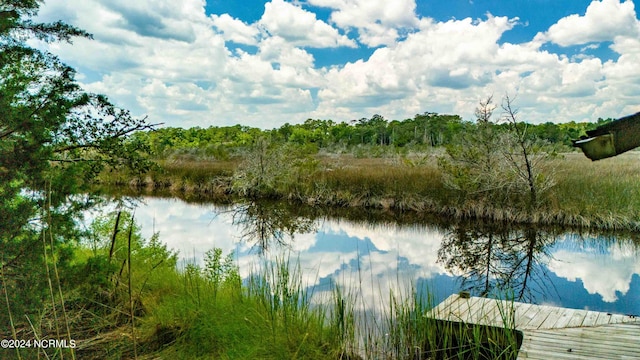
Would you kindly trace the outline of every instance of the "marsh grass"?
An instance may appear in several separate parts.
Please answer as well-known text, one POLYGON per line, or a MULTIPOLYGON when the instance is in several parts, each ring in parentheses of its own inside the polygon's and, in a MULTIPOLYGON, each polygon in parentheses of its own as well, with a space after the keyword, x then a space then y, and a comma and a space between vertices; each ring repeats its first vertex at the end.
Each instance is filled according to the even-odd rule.
MULTIPOLYGON (((202 265, 192 263, 178 264, 176 255, 160 242, 157 234, 148 240, 142 239, 131 215, 123 213, 119 216, 98 218, 91 227, 94 235, 91 241, 76 249, 73 257, 76 276, 66 277, 66 282, 77 284, 63 296, 68 307, 69 336, 77 341, 76 356, 82 359, 160 358, 191 359, 416 359, 458 358, 467 360, 502 357, 510 348, 509 338, 499 340, 499 331, 441 324, 429 316, 434 303, 433 293, 426 289, 416 289, 398 272, 397 283, 388 288, 358 265, 353 279, 345 279, 328 287, 318 287, 318 276, 308 282, 299 261, 286 254, 261 259, 243 280, 233 256, 215 248, 207 252, 202 265), (371 298, 364 293, 378 294, 371 298)), ((42 328, 53 329, 62 319, 54 319, 53 305, 33 319, 32 332, 22 328, 17 337, 52 336, 42 328)), ((37 351, 25 351, 22 358, 37 358, 37 351)))
POLYGON ((349 192, 356 196, 362 196, 399 199, 403 197, 412 196, 418 197, 429 196, 437 200, 444 200, 451 193, 444 189, 436 162, 432 161, 419 166, 409 166, 395 159, 379 159, 369 158, 365 159, 351 158, 342 158, 334 164, 326 164, 326 169, 320 178, 316 180, 318 183, 325 184, 327 188, 349 192))
MULTIPOLYGON (((231 254, 225 257, 218 248, 207 251, 203 267, 190 262, 179 267, 171 255, 151 243, 151 252, 144 246, 133 253, 131 276, 133 285, 125 293, 133 293, 136 300, 135 337, 113 335, 133 333, 127 327, 135 324, 122 316, 118 322, 105 314, 98 322, 109 322, 114 325, 97 332, 95 337, 82 341, 77 353, 83 358, 110 358, 135 357, 137 352, 141 357, 189 359, 207 359, 214 358, 237 359, 255 358, 266 359, 339 359, 341 351, 339 338, 333 328, 327 325, 326 312, 323 307, 313 307, 310 300, 313 295, 303 283, 299 264, 290 264, 289 258, 263 264, 245 280, 241 279, 231 254), (155 265, 148 268, 145 263, 155 265)), ((111 308, 110 313, 127 313, 129 305, 127 297, 115 298, 108 295, 100 306, 111 308)), ((107 284, 107 289, 115 290, 107 284)))
POLYGON ((557 183, 550 200, 554 207, 561 209, 566 213, 580 215, 586 218, 598 219, 602 221, 615 223, 617 219, 630 218, 638 221, 640 217, 640 152, 629 152, 613 158, 593 162, 578 154, 568 154, 554 164, 558 170, 557 183))
POLYGON ((98 178, 99 184, 122 186, 128 186, 136 188, 157 189, 168 189, 174 192, 198 192, 203 194, 214 193, 219 190, 223 193, 227 189, 218 189, 224 185, 224 179, 230 178, 238 167, 239 160, 226 160, 222 161, 216 160, 159 160, 156 166, 143 175, 135 175, 109 170, 103 171, 98 178))
POLYGON ((262 266, 243 283, 233 272, 224 274, 225 279, 216 285, 212 278, 204 276, 202 270, 194 265, 188 265, 185 269, 165 278, 165 286, 171 295, 158 297, 143 322, 141 333, 146 334, 146 344, 155 351, 156 356, 183 359, 204 359, 214 358, 237 359, 257 358, 264 359, 339 359, 342 352, 338 335, 334 328, 327 325, 326 312, 322 306, 312 306, 310 299, 312 295, 303 284, 299 265, 291 265, 287 258, 262 266))
POLYGON ((371 277, 366 281, 361 280, 370 276, 358 269, 358 274, 352 283, 334 287, 332 312, 338 315, 331 324, 337 324, 344 328, 345 339, 342 346, 351 353, 359 354, 365 359, 459 359, 463 360, 494 359, 512 360, 516 358, 522 341, 522 334, 515 329, 512 301, 501 301, 496 314, 496 309, 479 310, 496 319, 496 326, 484 326, 438 320, 434 310, 436 303, 433 291, 428 288, 417 288, 413 285, 415 281, 406 274, 397 273, 396 283, 388 287, 382 286, 371 277), (366 286, 375 287, 376 298, 372 299, 373 303, 367 303, 362 295, 366 286))
MULTIPOLYGON (((640 230, 640 152, 629 152, 614 158, 593 162, 578 153, 568 153, 545 162, 544 172, 555 178, 555 185, 546 192, 535 209, 523 208, 518 199, 505 203, 492 203, 491 198, 481 201, 467 198, 445 185, 435 154, 415 155, 403 155, 375 158, 364 158, 346 154, 331 156, 318 156, 313 169, 282 169, 288 173, 306 176, 279 176, 277 186, 265 192, 243 188, 243 194, 234 192, 233 179, 239 165, 239 160, 178 162, 165 161, 160 164, 161 169, 130 181, 109 179, 105 174, 104 183, 119 183, 149 190, 169 189, 172 194, 196 194, 219 200, 248 194, 255 198, 263 197, 326 206, 374 208, 402 212, 406 211, 431 213, 459 219, 471 219, 616 230, 640 230)), ((287 167, 296 166, 290 162, 287 167)), ((112 177, 123 176, 115 173, 112 177)))

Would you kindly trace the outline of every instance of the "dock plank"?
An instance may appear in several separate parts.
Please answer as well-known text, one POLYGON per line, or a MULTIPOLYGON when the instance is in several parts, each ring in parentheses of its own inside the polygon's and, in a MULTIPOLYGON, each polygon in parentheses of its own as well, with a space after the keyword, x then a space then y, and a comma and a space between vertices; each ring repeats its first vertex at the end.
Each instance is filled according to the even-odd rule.
POLYGON ((462 321, 466 322, 472 320, 467 314, 469 310, 470 303, 464 300, 456 295, 457 296, 451 296, 446 299, 440 304, 430 312, 434 318, 440 319, 448 321, 462 321))
POLYGON ((522 304, 526 306, 520 306, 517 312, 515 322, 515 327, 520 329, 525 328, 528 324, 535 316, 536 311, 537 311, 536 307, 532 304, 522 304))
POLYGON ((564 308, 549 307, 545 307, 546 316, 544 321, 543 321, 538 325, 537 329, 551 329, 555 328, 555 325, 562 316, 566 316, 567 313, 564 308))
POLYGON ((640 357, 640 324, 627 323, 585 328, 573 328, 531 331, 526 332, 523 340, 518 359, 636 359, 640 357))
POLYGON ((482 298, 474 298, 467 300, 470 304, 465 323, 466 322, 474 321, 472 322, 476 323, 486 325, 486 315, 487 311, 491 308, 492 303, 488 302, 482 301, 482 298))
POLYGON ((640 359, 640 319, 631 316, 586 310, 564 308, 545 305, 537 305, 474 297, 462 298, 457 295, 452 295, 431 311, 437 319, 478 325, 503 327, 510 325, 523 333, 523 340, 519 353, 518 359, 573 359, 577 360, 590 359, 640 359))
POLYGON ((598 313, 593 311, 587 311, 582 323, 580 326, 583 327, 587 327, 594 326, 596 323, 598 317, 598 313))
POLYGON ((584 319, 586 315, 586 311, 574 311, 569 321, 566 325, 565 327, 579 327, 583 325, 584 319))
POLYGON ((553 308, 546 306, 540 306, 535 309, 537 310, 534 314, 534 316, 527 325, 524 329, 539 329, 542 324, 546 321, 550 314, 553 308))

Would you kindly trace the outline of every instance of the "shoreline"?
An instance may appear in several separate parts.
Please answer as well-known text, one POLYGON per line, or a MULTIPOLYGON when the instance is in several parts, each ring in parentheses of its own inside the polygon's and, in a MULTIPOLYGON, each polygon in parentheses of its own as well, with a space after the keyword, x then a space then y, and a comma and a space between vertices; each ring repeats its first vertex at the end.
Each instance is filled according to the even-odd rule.
POLYGON ((434 157, 419 165, 406 165, 405 159, 383 158, 357 158, 342 156, 315 158, 316 167, 306 173, 299 171, 283 175, 278 172, 265 176, 267 185, 252 183, 238 175, 242 166, 240 161, 162 161, 159 168, 143 175, 109 174, 100 178, 98 185, 152 194, 162 192, 185 198, 192 197, 207 201, 227 202, 248 199, 283 200, 311 206, 351 209, 360 208, 402 213, 430 214, 456 220, 482 220, 500 223, 526 224, 600 230, 629 231, 640 231, 640 153, 632 152, 607 161, 591 162, 580 154, 570 153, 546 163, 556 179, 556 184, 546 194, 537 209, 529 210, 516 200, 505 204, 497 204, 486 198, 476 199, 466 198, 458 192, 446 187, 434 157))
POLYGON ((486 221, 494 223, 559 227, 580 230, 617 231, 640 231, 640 221, 620 215, 606 214, 593 216, 542 209, 529 213, 508 208, 494 208, 478 203, 467 204, 465 208, 448 205, 443 206, 430 199, 397 199, 389 197, 359 197, 354 199, 342 198, 337 194, 328 198, 313 196, 301 196, 297 194, 289 194, 289 196, 262 196, 246 197, 234 192, 231 185, 231 179, 216 178, 209 184, 180 184, 175 182, 134 179, 127 184, 104 184, 117 191, 124 189, 132 191, 137 195, 156 195, 161 194, 179 198, 228 203, 245 200, 266 200, 285 201, 304 206, 346 209, 376 210, 397 214, 410 214, 435 216, 457 221, 486 221))

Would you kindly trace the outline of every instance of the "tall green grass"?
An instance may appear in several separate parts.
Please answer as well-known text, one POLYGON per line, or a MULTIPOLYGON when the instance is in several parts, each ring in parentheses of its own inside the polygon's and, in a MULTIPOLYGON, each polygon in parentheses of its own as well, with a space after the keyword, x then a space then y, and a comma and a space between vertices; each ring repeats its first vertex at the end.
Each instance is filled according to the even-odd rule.
POLYGON ((440 323, 430 316, 430 309, 434 306, 432 292, 414 287, 399 276, 393 291, 375 283, 374 275, 358 269, 356 278, 334 283, 328 288, 306 283, 300 263, 287 254, 255 263, 248 276, 243 279, 232 254, 224 254, 217 247, 207 252, 202 265, 193 263, 179 264, 176 255, 160 243, 157 235, 147 241, 141 238, 129 215, 124 215, 118 233, 113 218, 99 218, 91 228, 96 236, 75 251, 74 262, 79 277, 68 279, 78 285, 65 296, 69 307, 71 335, 77 342, 76 355, 83 359, 156 358, 197 359, 438 359, 443 358, 484 359, 487 354, 501 358, 515 346, 513 341, 496 330, 440 323), (365 299, 363 292, 368 285, 374 289, 380 298, 365 299))
POLYGON ((257 358, 262 359, 339 359, 346 355, 341 345, 343 340, 335 327, 331 326, 325 306, 312 304, 311 295, 302 281, 299 265, 292 266, 286 258, 263 266, 243 283, 234 275, 224 274, 225 279, 217 285, 213 279, 204 275, 199 267, 192 265, 165 278, 164 290, 172 295, 158 297, 143 320, 141 333, 145 334, 143 344, 157 356, 184 359, 208 359, 212 358, 235 359, 257 358))
POLYGON ((192 263, 180 266, 175 255, 153 237, 150 241, 141 240, 135 228, 123 229, 113 237, 115 244, 111 246, 111 230, 114 226, 113 220, 99 219, 92 229, 97 232, 94 243, 78 249, 75 257, 79 271, 92 270, 91 276, 81 283, 75 295, 69 295, 85 323, 80 332, 74 334, 79 344, 77 351, 79 358, 115 359, 141 357, 189 359, 244 359, 248 358, 271 359, 338 359, 342 351, 340 337, 328 323, 326 309, 312 306, 311 295, 303 284, 299 265, 294 266, 284 259, 263 265, 245 280, 241 279, 232 255, 223 256, 221 249, 212 249, 207 252, 202 266, 192 263), (123 252, 129 238, 133 239, 130 253, 123 252), (93 327, 86 328, 87 320, 93 322, 93 327), (115 249, 109 257, 111 247, 115 249))
POLYGON ((356 277, 333 287, 331 314, 332 324, 340 329, 343 336, 343 348, 366 359, 462 359, 466 360, 489 359, 516 359, 523 336, 515 329, 515 320, 513 316, 513 302, 502 301, 497 313, 498 324, 492 327, 438 320, 434 309, 436 305, 434 291, 428 288, 415 288, 415 279, 397 273, 396 282, 390 289, 383 287, 374 280, 373 274, 365 274, 359 267, 356 277), (372 286, 378 297, 373 299, 373 303, 367 303, 362 294, 366 286, 372 286))

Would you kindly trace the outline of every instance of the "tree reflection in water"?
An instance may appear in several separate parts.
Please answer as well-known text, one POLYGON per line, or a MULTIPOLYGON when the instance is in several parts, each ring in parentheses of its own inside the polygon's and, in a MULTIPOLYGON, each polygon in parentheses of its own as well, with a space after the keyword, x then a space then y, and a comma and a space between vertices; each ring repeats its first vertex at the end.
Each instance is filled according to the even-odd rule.
MULTIPOLYGON (((318 231, 322 219, 345 219, 352 223, 359 224, 375 233, 380 225, 386 224, 400 228, 436 229, 442 236, 427 241, 439 241, 437 262, 460 283, 459 289, 471 291, 474 295, 484 296, 493 295, 512 298, 517 301, 540 303, 546 300, 561 302, 560 289, 554 287, 560 281, 548 267, 554 260, 552 253, 557 253, 557 247, 567 236, 571 236, 573 242, 605 253, 616 244, 638 248, 638 234, 570 232, 566 229, 559 229, 472 222, 449 223, 446 218, 439 221, 429 221, 404 217, 385 217, 386 213, 359 212, 353 209, 345 209, 341 212, 330 209, 313 208, 284 202, 249 201, 218 212, 231 214, 233 224, 239 227, 240 240, 251 245, 261 253, 280 248, 291 248, 294 236, 318 231)), ((418 230, 417 239, 408 239, 414 235, 406 234, 397 239, 405 242, 402 247, 405 252, 422 245, 422 230, 418 230)), ((401 266, 431 267, 436 264, 410 262, 401 266)), ((384 231, 379 237, 398 235, 396 231, 384 231)), ((394 239, 383 239, 382 248, 389 242, 394 239)), ((360 240, 365 241, 365 235, 360 234, 360 240)), ((336 258, 344 254, 336 251, 336 258)), ((405 254, 398 253, 399 258, 404 258, 405 254)), ((381 254, 386 251, 375 248, 381 254)))
POLYGON ((317 231, 318 226, 314 216, 302 215, 296 215, 290 205, 284 202, 262 202, 250 201, 235 206, 229 211, 232 215, 233 224, 241 228, 240 236, 240 240, 248 243, 252 243, 261 253, 268 251, 271 246, 277 246, 288 247, 291 245, 289 241, 293 239, 295 234, 303 234, 317 231))
POLYGON ((494 293, 513 296, 514 300, 533 302, 539 296, 544 297, 553 285, 548 277, 546 264, 552 259, 549 249, 555 242, 558 236, 532 227, 516 228, 474 223, 455 224, 452 230, 446 235, 438 252, 438 260, 451 273, 462 276, 462 289, 484 296, 494 293))

